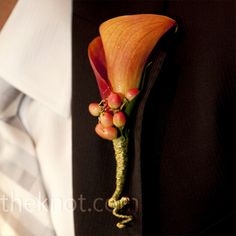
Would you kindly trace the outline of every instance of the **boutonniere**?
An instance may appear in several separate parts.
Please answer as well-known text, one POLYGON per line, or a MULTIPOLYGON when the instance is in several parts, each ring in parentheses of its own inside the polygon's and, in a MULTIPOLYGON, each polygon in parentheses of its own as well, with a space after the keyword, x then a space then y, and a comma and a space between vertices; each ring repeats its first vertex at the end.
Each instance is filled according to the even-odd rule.
POLYGON ((123 214, 122 209, 130 203, 130 197, 122 196, 126 175, 128 159, 128 150, 130 126, 130 117, 135 107, 135 103, 139 94, 142 92, 142 85, 145 79, 145 67, 148 58, 154 47, 162 36, 171 28, 176 25, 176 22, 170 18, 165 16, 149 14, 134 15, 122 16, 111 19, 101 24, 99 29, 100 35, 91 42, 88 48, 88 56, 97 81, 101 97, 100 103, 90 103, 89 110, 92 115, 98 118, 98 123, 95 128, 95 132, 102 138, 113 142, 114 152, 116 163, 116 187, 112 196, 108 201, 108 206, 113 209, 113 214, 121 220, 117 225, 118 228, 124 228, 126 224, 133 220, 133 216, 123 214))

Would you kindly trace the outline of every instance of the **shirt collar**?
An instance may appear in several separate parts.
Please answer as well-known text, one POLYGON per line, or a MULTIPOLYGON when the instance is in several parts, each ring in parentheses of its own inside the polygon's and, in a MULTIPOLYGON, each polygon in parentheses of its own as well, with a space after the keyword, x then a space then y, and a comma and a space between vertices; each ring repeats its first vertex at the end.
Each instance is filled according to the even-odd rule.
POLYGON ((26 0, 19 0, 7 22, 0 33, 0 77, 19 90, 36 100, 44 104, 52 110, 66 117, 70 117, 71 99, 71 27, 72 5, 71 0, 42 0, 38 1, 26 0))

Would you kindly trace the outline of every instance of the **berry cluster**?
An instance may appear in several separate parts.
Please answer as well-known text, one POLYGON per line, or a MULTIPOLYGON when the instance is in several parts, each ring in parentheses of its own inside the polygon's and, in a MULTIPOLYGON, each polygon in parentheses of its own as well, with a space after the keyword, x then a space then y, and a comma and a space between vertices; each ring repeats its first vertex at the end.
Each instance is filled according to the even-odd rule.
POLYGON ((98 123, 96 126, 95 131, 101 138, 109 140, 112 140, 118 137, 120 132, 121 132, 125 125, 127 120, 127 117, 124 111, 124 110, 128 103, 132 100, 138 95, 139 91, 138 89, 134 88, 129 90, 128 91, 124 97, 116 93, 112 92, 111 93, 107 98, 103 100, 99 103, 91 103, 89 106, 89 111, 92 116, 98 117, 98 123))

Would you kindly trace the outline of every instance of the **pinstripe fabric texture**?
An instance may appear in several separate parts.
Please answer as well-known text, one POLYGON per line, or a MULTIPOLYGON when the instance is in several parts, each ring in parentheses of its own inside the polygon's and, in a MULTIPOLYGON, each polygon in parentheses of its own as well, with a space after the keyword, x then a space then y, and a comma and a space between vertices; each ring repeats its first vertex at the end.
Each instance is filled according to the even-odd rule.
POLYGON ((5 98, 0 101, 0 186, 0 236, 56 236, 50 217, 49 210, 49 204, 43 184, 33 142, 31 138, 27 133, 17 115, 17 112, 23 96, 20 92, 1 81, 0 88, 1 95, 5 93, 6 94, 5 98))

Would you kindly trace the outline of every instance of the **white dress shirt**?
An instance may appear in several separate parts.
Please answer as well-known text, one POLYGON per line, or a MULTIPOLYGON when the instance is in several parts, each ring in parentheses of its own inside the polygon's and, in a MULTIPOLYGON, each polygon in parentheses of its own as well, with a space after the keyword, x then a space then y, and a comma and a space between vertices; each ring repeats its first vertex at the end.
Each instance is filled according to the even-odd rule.
MULTIPOLYGON (((71 0, 19 0, 7 22, 0 33, 0 93, 6 84, 16 88, 25 97, 18 107, 13 109, 18 110, 21 121, 35 143, 35 147, 46 191, 49 197, 51 219, 56 232, 57 236, 73 236, 74 234, 72 203, 72 164, 71 131, 71 115, 70 111, 71 105, 71 31, 72 5, 71 0)), ((0 115, 12 110, 11 101, 8 101, 8 107, 0 107, 0 115)), ((6 89, 5 92, 0 94, 0 101, 6 97, 6 89)))

